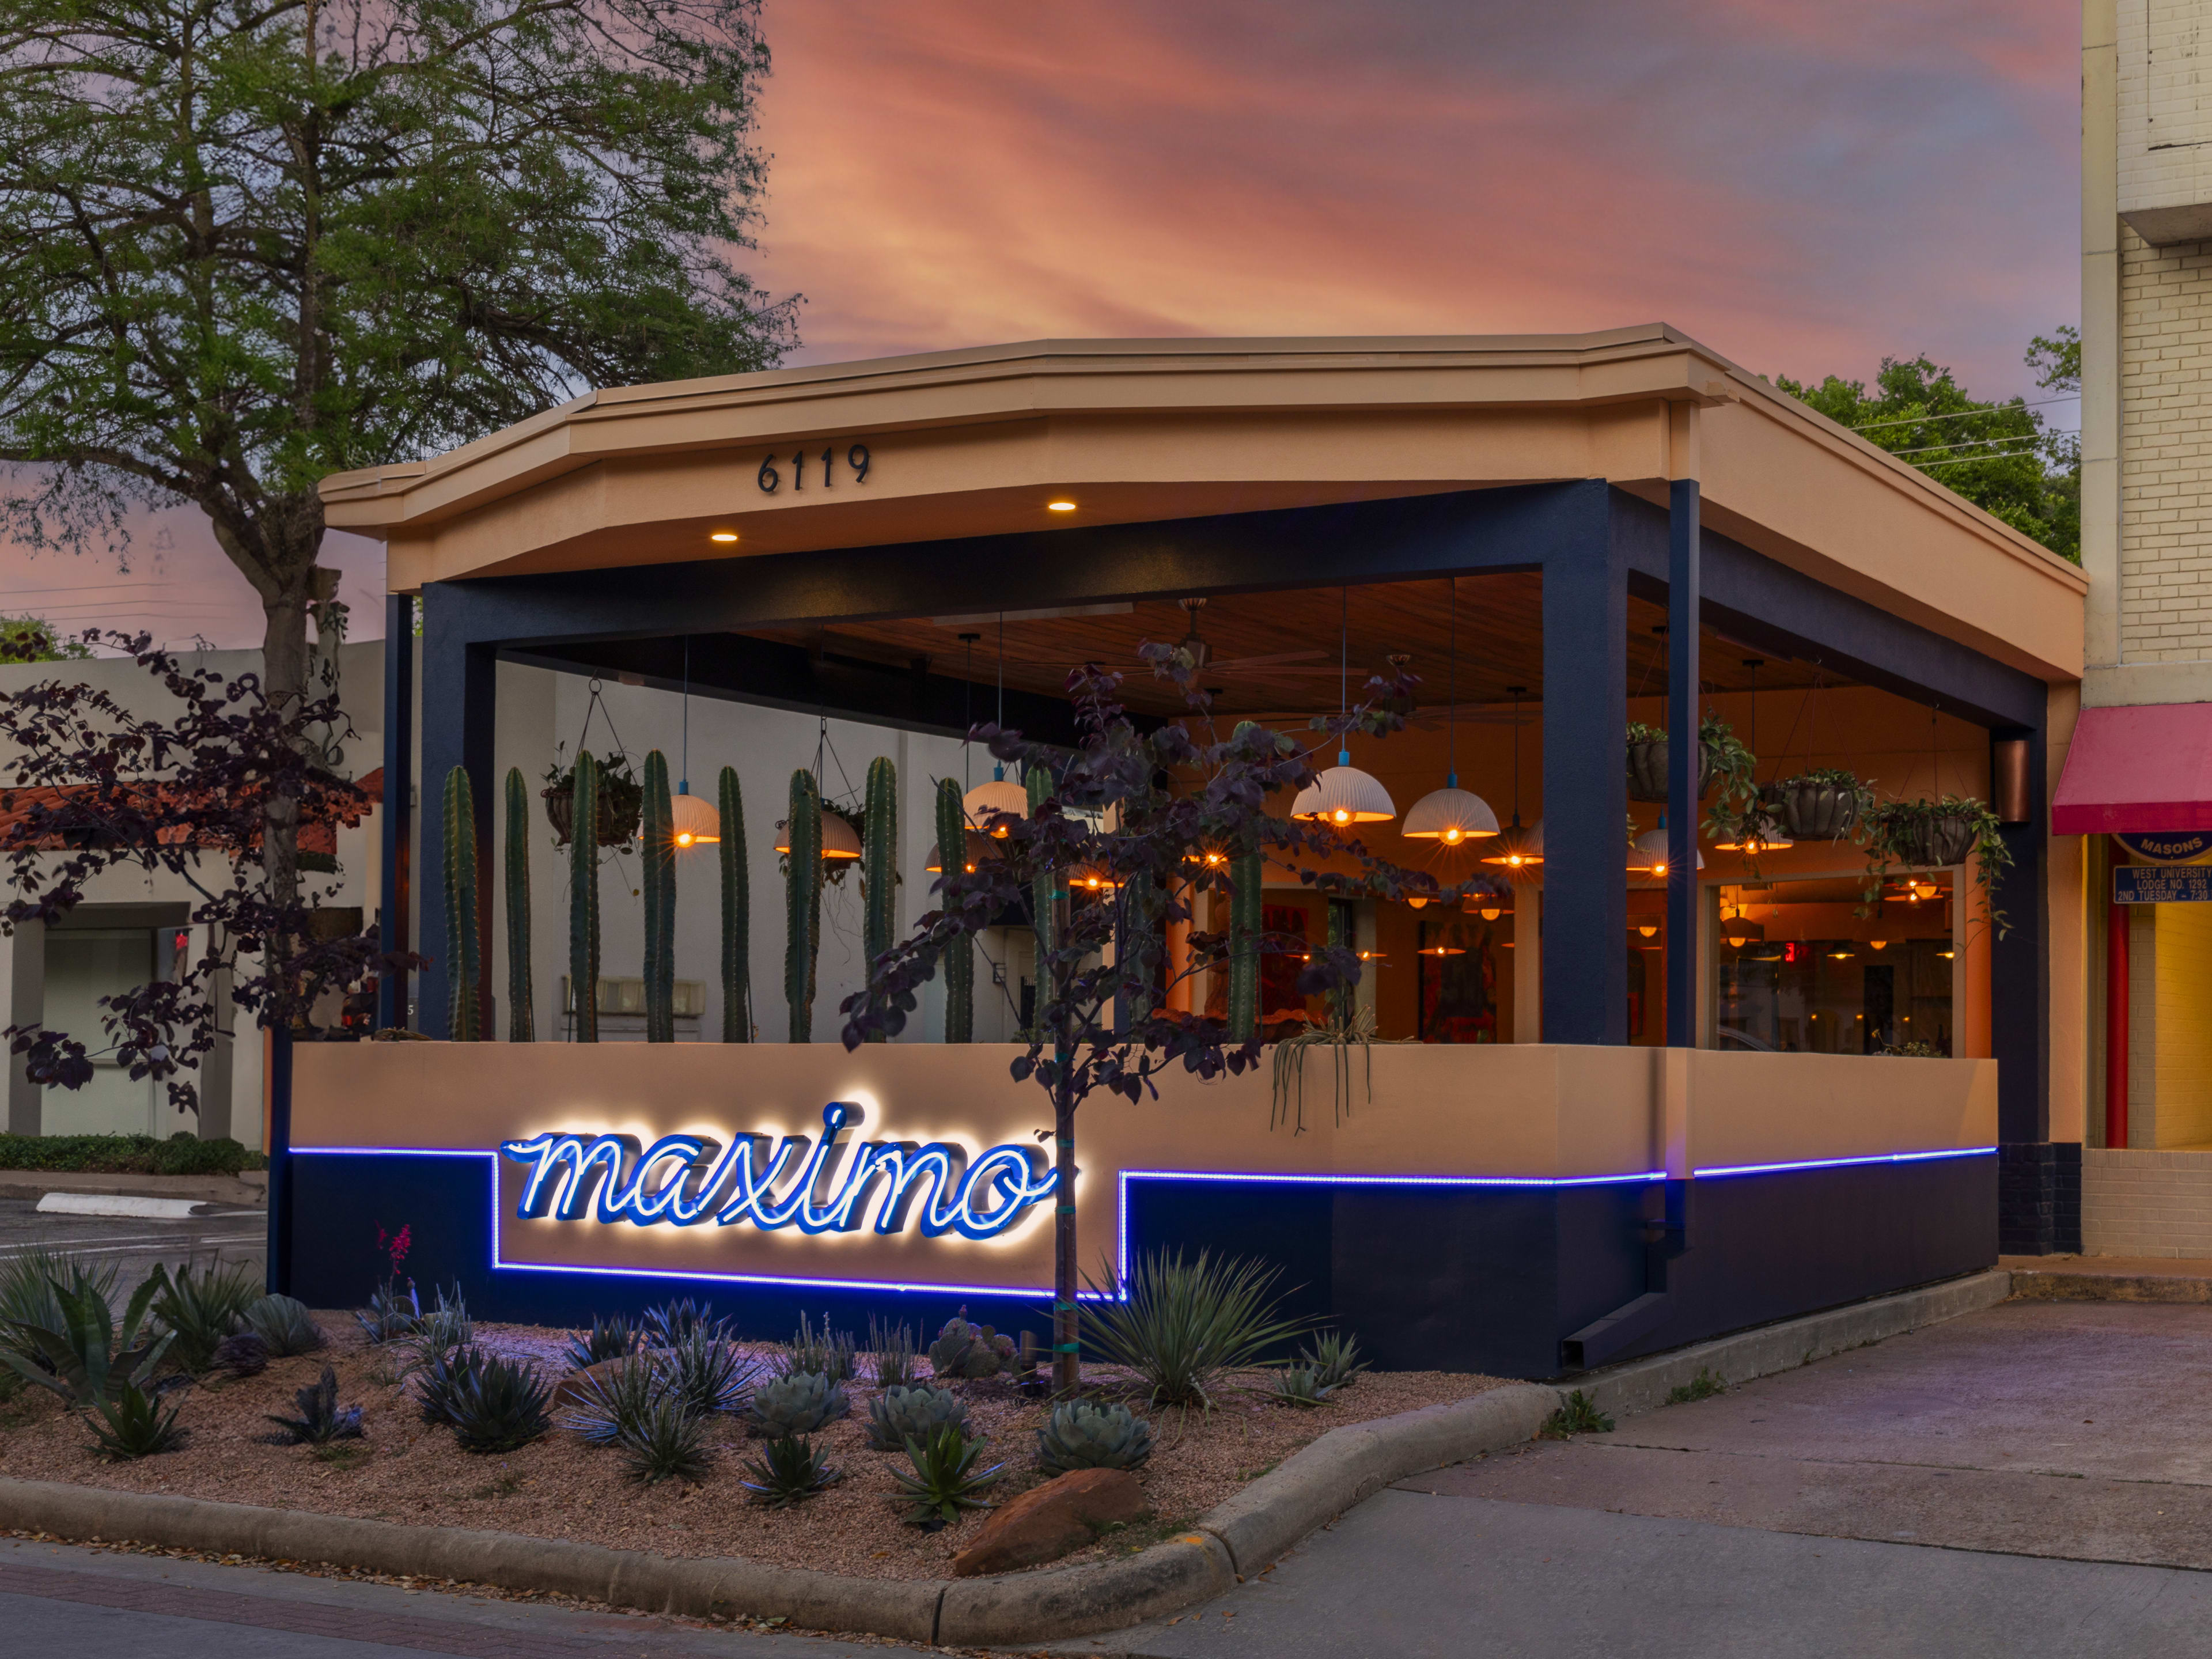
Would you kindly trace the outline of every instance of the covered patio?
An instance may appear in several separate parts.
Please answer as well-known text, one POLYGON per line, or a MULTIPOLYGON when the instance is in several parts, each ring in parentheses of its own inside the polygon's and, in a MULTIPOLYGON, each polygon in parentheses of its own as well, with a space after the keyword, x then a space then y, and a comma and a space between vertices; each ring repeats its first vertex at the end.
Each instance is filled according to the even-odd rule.
MULTIPOLYGON (((1218 714, 1295 732, 1391 666, 1419 678, 1406 731, 1350 748, 1394 808, 1368 840, 1448 885, 1487 868, 1499 888, 1461 907, 1362 900, 1338 916, 1287 867, 1266 877, 1269 932, 1358 945, 1374 1080, 1335 1100, 1313 1065, 1306 1133, 1284 1122, 1264 1079, 1176 1083, 1141 1109, 1099 1099, 1083 1116, 1082 1235, 1111 1269, 1152 1246, 1217 1246, 1276 1260, 1315 1316, 1356 1323, 1387 1364, 1462 1364, 1540 1376, 2078 1243, 2079 1056, 2051 1047, 2081 954, 2078 873, 2046 840, 2047 757, 2070 730, 2084 585, 2078 571, 1680 333, 1657 325, 1573 337, 1043 343, 601 392, 434 461, 327 480, 329 522, 388 541, 386 936, 442 958, 447 904, 439 789, 455 766, 471 778, 486 941, 501 937, 495 805, 507 768, 544 764, 514 702, 523 674, 678 708, 696 751, 702 707, 794 714, 970 784, 990 763, 957 739, 996 714, 1036 738, 1073 738, 1072 666, 1119 667, 1139 717, 1178 718, 1181 699, 1136 661, 1139 644, 1188 642, 1218 714), (1984 894, 1968 860, 1875 872, 1849 835, 1721 846, 1690 742, 1671 744, 1663 792, 1631 781, 1631 723, 1686 734, 1716 716, 1756 756, 1756 785, 1845 768, 1881 798, 1990 801, 2010 865, 1984 894), (1486 866, 1507 835, 1449 845, 1401 837, 1406 811, 1455 775, 1540 862, 1486 866)), ((779 1334, 802 1305, 1036 1319, 1038 1227, 982 1242, 656 1230, 520 1214, 502 1140, 626 1122, 648 1138, 704 1122, 798 1133, 831 1102, 866 1098, 889 1118, 988 1146, 1023 1136, 1043 1103, 1005 1073, 1022 1013, 1019 941, 1005 939, 972 1044, 948 1044, 929 1000, 903 1042, 847 1056, 825 1009, 804 1047, 759 1009, 743 1033, 705 1016, 676 1049, 536 1045, 303 1045, 289 1108, 294 1265, 305 1295, 354 1296, 368 1267, 354 1236, 404 1212, 494 1316, 573 1316, 593 1298, 726 1281, 745 1322, 779 1334)), ((446 1036, 446 962, 387 990, 384 1022, 446 1036)), ((763 857, 784 772, 739 750, 685 757, 695 781, 727 763, 744 775, 763 857)), ((1267 1035, 1284 1036, 1324 1013, 1281 981, 1261 990, 1267 1035)), ((929 908, 926 817, 902 873, 902 924, 929 908)), ((1185 982, 1187 1012, 1215 1007, 1218 973, 1185 982)))

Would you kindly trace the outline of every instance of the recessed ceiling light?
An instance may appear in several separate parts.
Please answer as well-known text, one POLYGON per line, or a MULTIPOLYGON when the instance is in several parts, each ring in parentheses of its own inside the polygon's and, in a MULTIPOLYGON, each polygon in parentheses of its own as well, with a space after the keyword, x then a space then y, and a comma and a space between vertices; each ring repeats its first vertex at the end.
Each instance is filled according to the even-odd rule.
POLYGON ((1048 510, 1058 513, 1074 512, 1077 508, 1077 503, 1071 500, 1063 498, 1054 500, 1047 503, 1048 510))
POLYGON ((739 538, 738 533, 732 531, 718 531, 710 533, 709 538, 712 542, 726 544, 736 543, 739 538))

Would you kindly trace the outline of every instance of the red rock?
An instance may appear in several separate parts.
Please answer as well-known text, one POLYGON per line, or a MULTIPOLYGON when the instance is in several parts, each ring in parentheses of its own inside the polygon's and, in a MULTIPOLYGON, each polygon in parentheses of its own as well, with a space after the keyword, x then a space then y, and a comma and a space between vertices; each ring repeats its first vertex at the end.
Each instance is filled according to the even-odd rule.
POLYGON ((564 1412, 580 1407, 585 1404, 584 1379, 590 1376, 604 1383, 611 1380, 611 1373, 624 1362, 622 1357, 599 1361, 589 1367, 570 1371, 564 1376, 556 1388, 550 1408, 556 1412, 564 1412))
POLYGON ((1026 1492, 992 1512, 970 1545, 954 1558, 952 1572, 960 1577, 994 1573, 1053 1560, 1089 1543, 1107 1526, 1143 1519, 1151 1510, 1137 1477, 1126 1471, 1093 1468, 1071 1471, 1026 1492))

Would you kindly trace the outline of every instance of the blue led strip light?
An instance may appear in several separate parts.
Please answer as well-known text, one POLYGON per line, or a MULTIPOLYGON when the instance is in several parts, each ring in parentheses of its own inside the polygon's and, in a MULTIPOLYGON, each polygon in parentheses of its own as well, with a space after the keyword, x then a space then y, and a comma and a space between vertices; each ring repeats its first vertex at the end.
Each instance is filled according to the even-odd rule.
POLYGON ((1875 1164, 1911 1163, 1996 1155, 1998 1148, 1990 1146, 1769 1164, 1697 1168, 1692 1173, 1701 1178, 1875 1164))

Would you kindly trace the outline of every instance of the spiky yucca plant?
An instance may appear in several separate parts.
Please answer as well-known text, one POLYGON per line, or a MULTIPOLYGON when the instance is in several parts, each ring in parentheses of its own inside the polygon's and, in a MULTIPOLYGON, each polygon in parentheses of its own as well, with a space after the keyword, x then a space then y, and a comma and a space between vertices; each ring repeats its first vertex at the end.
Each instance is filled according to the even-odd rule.
POLYGON ((1087 1346, 1107 1363, 1128 1368, 1147 1382, 1154 1403, 1209 1407, 1228 1374, 1254 1367, 1268 1350, 1304 1332, 1304 1322, 1283 1316, 1274 1288, 1280 1272, 1255 1259, 1221 1258, 1202 1250, 1188 1261, 1180 1250, 1146 1252, 1121 1290, 1124 1294, 1083 1302, 1079 1314, 1087 1346))
POLYGON ((1335 1391, 1334 1387, 1322 1381, 1318 1372, 1310 1365, 1299 1364, 1280 1368, 1273 1373, 1269 1396, 1279 1404, 1303 1407, 1316 1407, 1327 1402, 1335 1391))
POLYGON ((1369 1369, 1369 1361, 1360 1357, 1356 1339, 1349 1334, 1332 1331, 1319 1334, 1310 1346, 1302 1346, 1298 1352, 1298 1363, 1312 1370, 1322 1384, 1331 1389, 1352 1385, 1359 1375, 1369 1369))

